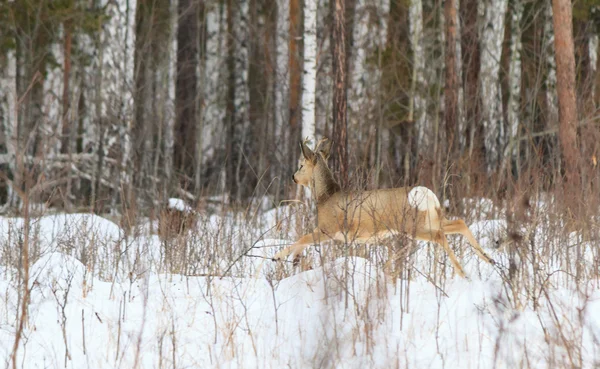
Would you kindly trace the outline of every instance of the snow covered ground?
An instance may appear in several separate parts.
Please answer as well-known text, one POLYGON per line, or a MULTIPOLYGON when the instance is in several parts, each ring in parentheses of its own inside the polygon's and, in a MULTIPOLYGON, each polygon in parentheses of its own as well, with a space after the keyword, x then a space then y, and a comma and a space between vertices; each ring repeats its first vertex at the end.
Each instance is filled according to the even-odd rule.
MULTIPOLYGON (((278 230, 272 228, 287 210, 262 211, 252 223, 230 214, 201 217, 186 242, 189 258, 184 274, 175 274, 165 268, 166 247, 177 248, 176 242, 165 245, 151 232, 152 224, 141 226, 138 237, 128 236, 114 223, 91 214, 53 215, 32 219, 31 294, 27 321, 18 354, 18 368, 450 368, 598 368, 600 364, 600 282, 587 274, 576 284, 567 282, 560 272, 566 268, 562 258, 540 255, 542 272, 533 275, 532 280, 511 284, 505 280, 509 256, 491 247, 506 224, 502 220, 482 219, 471 228, 500 266, 496 268, 483 263, 465 246, 460 259, 471 280, 457 278, 443 255, 430 245, 420 243, 412 258, 413 268, 410 279, 393 280, 383 273, 382 261, 372 255, 367 259, 355 256, 330 259, 303 273, 286 266, 283 279, 272 279, 279 269, 271 261, 256 257, 236 257, 251 246, 250 255, 271 256, 297 235, 279 222, 278 230), (233 264, 226 277, 219 276, 233 264), (208 260, 222 254, 220 260, 208 260)), ((23 219, 0 218, 0 299, 0 359, 10 368, 20 294, 16 264, 23 219)), ((579 262, 589 270, 598 254, 598 244, 580 243, 583 256, 579 262)), ((460 237, 452 238, 454 245, 466 245, 460 237)), ((523 269, 533 265, 523 262, 523 269)))

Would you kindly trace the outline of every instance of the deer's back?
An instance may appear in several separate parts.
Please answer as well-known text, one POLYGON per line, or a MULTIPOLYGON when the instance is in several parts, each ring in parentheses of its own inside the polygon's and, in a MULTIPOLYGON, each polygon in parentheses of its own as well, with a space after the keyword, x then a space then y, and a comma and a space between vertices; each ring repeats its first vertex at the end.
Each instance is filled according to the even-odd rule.
POLYGON ((419 211, 408 203, 408 194, 412 187, 403 187, 401 188, 384 189, 368 191, 339 192, 335 194, 322 204, 318 204, 318 218, 319 226, 323 231, 333 233, 343 230, 351 232, 374 234, 382 234, 390 231, 411 232, 418 225, 423 223, 425 219, 425 212, 419 211))

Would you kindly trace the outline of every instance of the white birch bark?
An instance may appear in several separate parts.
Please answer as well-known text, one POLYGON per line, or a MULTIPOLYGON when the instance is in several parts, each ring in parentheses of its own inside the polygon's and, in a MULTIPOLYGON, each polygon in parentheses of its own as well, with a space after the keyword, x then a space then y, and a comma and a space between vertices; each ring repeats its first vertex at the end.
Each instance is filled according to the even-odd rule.
POLYGON ((506 113, 508 126, 508 132, 506 132, 507 139, 501 166, 501 173, 503 173, 511 157, 516 160, 518 153, 518 144, 516 140, 520 123, 519 119, 521 88, 521 51, 522 47, 521 38, 521 29, 520 24, 523 12, 523 4, 521 0, 514 0, 512 4, 510 27, 511 27, 509 73, 508 77, 509 85, 509 94, 506 113))
POLYGON ((546 85, 546 103, 548 116, 546 120, 548 129, 549 128, 558 126, 558 99, 556 87, 557 83, 556 68, 554 45, 554 32, 552 14, 552 6, 551 1, 545 1, 544 15, 545 19, 544 22, 543 51, 545 54, 546 62, 545 62, 547 71, 545 83, 546 85))
POLYGON ((480 41, 481 56, 480 77, 480 88, 482 100, 482 115, 484 131, 484 143, 486 151, 486 158, 488 170, 493 170, 498 164, 503 138, 503 121, 501 97, 501 89, 499 81, 500 62, 504 32, 504 21, 507 8, 507 0, 487 0, 478 3, 478 14, 481 20, 480 41))
MULTIPOLYGON (((62 103, 63 81, 63 74, 64 56, 62 42, 53 42, 50 46, 48 52, 61 67, 52 68, 48 65, 46 75, 43 81, 43 89, 44 93, 42 110, 42 121, 38 123, 40 127, 38 130, 38 136, 41 142, 41 145, 39 154, 56 154, 60 148, 60 140, 62 133, 62 118, 63 110, 62 103)), ((62 41, 63 36, 62 32, 58 39, 62 41)), ((74 67, 71 71, 72 74, 74 67)))
MULTIPOLYGON (((519 125, 519 115, 521 87, 521 51, 522 47, 521 40, 521 29, 520 24, 523 12, 523 4, 521 0, 513 0, 513 8, 511 16, 511 28, 510 53, 511 57, 509 65, 509 88, 508 109, 507 116, 509 131, 507 132, 509 146, 517 136, 519 125)), ((516 145, 512 151, 512 156, 516 155, 516 145)))
MULTIPOLYGON (((321 128, 326 132, 326 128, 331 121, 333 96, 332 59, 330 43, 331 36, 330 32, 331 24, 326 22, 332 22, 329 17, 330 11, 330 4, 328 0, 318 0, 317 19, 318 41, 319 39, 318 50, 318 57, 319 55, 316 88, 316 117, 315 124, 316 128, 321 128)), ((329 125, 329 133, 332 129, 329 125)))
POLYGON ((354 46, 351 57, 349 74, 350 78, 350 87, 348 91, 348 113, 349 139, 365 142, 367 138, 375 128, 375 124, 364 124, 368 122, 376 122, 378 95, 380 87, 381 71, 379 65, 378 52, 385 48, 386 38, 387 15, 389 11, 389 0, 357 0, 355 6, 354 25, 353 34, 354 46))
MULTIPOLYGON (((168 85, 167 94, 167 100, 164 120, 165 124, 164 139, 164 171, 167 183, 170 183, 172 175, 174 140, 174 129, 176 116, 175 111, 176 82, 177 62, 177 50, 178 12, 178 0, 172 0, 170 6, 170 12, 171 18, 170 23, 171 33, 169 38, 168 72, 167 81, 168 85)), ((164 194, 165 198, 168 195, 164 194)))
MULTIPOLYGON (((594 33, 590 38, 588 48, 589 48, 591 75, 596 76, 597 69, 598 55, 599 37, 597 33, 594 33)), ((591 89, 592 98, 594 102, 598 93, 595 88, 596 83, 594 83, 591 89)))
POLYGON ((122 152, 121 161, 120 181, 124 185, 130 183, 131 177, 127 170, 131 152, 131 143, 130 136, 133 113, 133 107, 134 65, 135 19, 136 0, 119 0, 108 5, 109 20, 100 37, 100 45, 102 57, 95 63, 102 63, 101 69, 102 73, 99 80, 102 89, 96 89, 103 95, 94 97, 101 100, 101 116, 96 116, 96 121, 100 121, 101 117, 116 119, 126 123, 125 127, 119 126, 115 129, 119 145, 122 152))
MULTIPOLYGON (((249 43, 248 38, 249 33, 248 24, 249 15, 248 12, 248 0, 239 0, 234 3, 234 19, 235 67, 236 80, 235 85, 235 97, 234 101, 235 107, 235 123, 237 132, 240 136, 240 142, 237 153, 238 157, 236 172, 236 180, 238 184, 244 183, 240 177, 240 170, 243 165, 247 165, 243 151, 246 146, 247 134, 250 128, 248 111, 249 101, 248 79, 249 67, 249 51, 248 47, 249 43)), ((242 185, 238 186, 238 192, 237 199, 241 198, 242 185)))
POLYGON ((426 59, 424 50, 423 27, 423 6, 421 0, 414 0, 410 2, 409 15, 410 21, 409 26, 411 37, 411 44, 413 52, 413 76, 412 83, 414 84, 412 100, 414 105, 412 118, 418 126, 418 140, 422 141, 427 122, 427 82, 425 76, 425 61, 426 59))
POLYGON ((206 16, 206 63, 202 78, 203 83, 198 87, 203 89, 204 97, 203 120, 201 149, 203 153, 203 165, 214 156, 218 143, 223 142, 223 123, 225 116, 225 108, 222 102, 226 95, 226 90, 227 86, 226 81, 227 72, 226 67, 226 15, 224 9, 224 5, 222 4, 213 4, 210 8, 207 3, 206 16))
MULTIPOLYGON (((17 146, 16 144, 17 140, 16 134, 18 124, 16 103, 18 99, 17 94, 17 72, 15 51, 9 50, 6 54, 6 63, 0 70, 0 85, 3 86, 0 90, 0 101, 1 125, 6 145, 7 154, 10 159, 8 163, 10 171, 15 173, 15 158, 17 146)), ((1 204, 3 207, 12 205, 16 199, 11 187, 7 186, 8 195, 6 204, 1 204)))
POLYGON ((317 67, 317 0, 304 0, 304 66, 302 104, 302 139, 307 138, 313 142, 315 142, 316 87, 317 67))
POLYGON ((458 17, 458 20, 456 24, 456 49, 455 54, 456 58, 455 62, 456 68, 456 74, 458 82, 458 104, 456 114, 457 114, 458 134, 459 147, 466 148, 467 141, 466 128, 466 118, 464 112, 464 89, 462 73, 463 73, 462 60, 462 48, 461 37, 462 31, 460 17, 460 0, 454 2, 456 13, 458 17))
POLYGON ((289 121, 289 84, 288 55, 289 47, 288 43, 289 37, 289 0, 277 0, 277 14, 278 12, 277 23, 276 48, 276 62, 274 66, 275 70, 275 118, 275 131, 274 133, 275 137, 282 137, 286 131, 287 124, 289 121))

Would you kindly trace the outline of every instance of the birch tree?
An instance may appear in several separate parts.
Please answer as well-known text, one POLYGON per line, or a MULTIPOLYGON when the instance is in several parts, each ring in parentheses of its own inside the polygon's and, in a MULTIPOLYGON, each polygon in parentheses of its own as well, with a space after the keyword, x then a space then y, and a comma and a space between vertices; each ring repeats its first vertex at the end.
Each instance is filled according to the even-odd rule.
POLYGON ((317 63, 317 0, 306 0, 304 8, 304 69, 303 82, 302 105, 302 139, 308 138, 311 141, 315 139, 316 91, 317 63))
POLYGON ((484 136, 484 141, 486 153, 486 161, 489 173, 497 167, 500 157, 503 138, 503 122, 501 98, 501 91, 499 81, 500 62, 504 32, 504 21, 508 0, 488 0, 479 3, 479 15, 482 21, 482 26, 480 43, 481 51, 480 86, 482 101, 484 136))
POLYGON ((452 152, 456 152, 458 148, 458 92, 459 88, 457 70, 457 55, 456 50, 457 38, 457 28, 458 20, 456 4, 454 0, 446 0, 444 6, 445 24, 446 30, 445 34, 446 38, 445 58, 446 62, 445 79, 445 107, 444 105, 446 132, 446 139, 448 156, 453 157, 452 152))
POLYGON ((289 132, 288 151, 287 155, 289 168, 293 168, 296 162, 297 142, 301 133, 300 121, 302 117, 302 69, 301 46, 300 42, 302 39, 301 25, 302 27, 301 16, 302 13, 300 0, 290 0, 289 5, 289 16, 288 53, 289 57, 288 62, 289 84, 289 132))
POLYGON ((523 4, 521 0, 513 0, 510 9, 510 50, 508 80, 508 95, 507 111, 506 115, 507 119, 507 144, 502 161, 501 172, 503 172, 511 158, 514 160, 518 157, 518 150, 516 141, 519 128, 519 118, 521 87, 521 50, 522 46, 521 41, 521 20, 523 12, 523 4))
POLYGON ((461 27, 462 75, 462 80, 464 95, 464 109, 466 145, 470 159, 472 159, 480 154, 483 154, 484 141, 483 132, 483 126, 480 118, 481 110, 480 112, 481 103, 479 89, 479 79, 481 62, 480 57, 481 54, 480 49, 478 23, 478 6, 477 0, 461 0, 459 7, 460 11, 461 27))
POLYGON ((413 73, 411 93, 412 97, 411 102, 413 104, 414 118, 418 128, 418 142, 423 141, 424 136, 424 132, 428 123, 426 108, 427 90, 427 82, 425 76, 425 67, 426 59, 424 49, 423 10, 423 5, 422 0, 415 0, 410 3, 409 13, 410 23, 411 45, 413 53, 413 73))
POLYGON ((335 156, 334 159, 334 168, 339 171, 342 187, 347 187, 348 183, 347 128, 347 116, 346 65, 345 14, 345 0, 334 0, 332 46, 334 81, 335 85, 333 99, 333 136, 335 156))

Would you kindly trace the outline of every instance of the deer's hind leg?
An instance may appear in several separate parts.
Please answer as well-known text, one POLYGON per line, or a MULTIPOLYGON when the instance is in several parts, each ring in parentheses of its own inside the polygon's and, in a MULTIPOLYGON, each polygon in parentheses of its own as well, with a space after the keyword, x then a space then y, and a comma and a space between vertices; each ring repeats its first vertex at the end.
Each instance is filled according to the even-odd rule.
POLYGON ((495 263, 493 259, 489 257, 479 244, 473 235, 470 230, 462 219, 461 219, 451 221, 447 220, 443 220, 443 229, 446 234, 461 234, 466 237, 469 243, 473 248, 478 256, 483 260, 491 264, 495 263))
POLYGON ((415 239, 424 241, 428 241, 436 243, 442 246, 444 249, 455 269, 458 275, 464 278, 466 277, 465 273, 462 267, 458 261, 453 251, 449 245, 444 233, 440 231, 437 232, 433 231, 428 232, 424 231, 425 232, 420 232, 415 235, 415 239))

